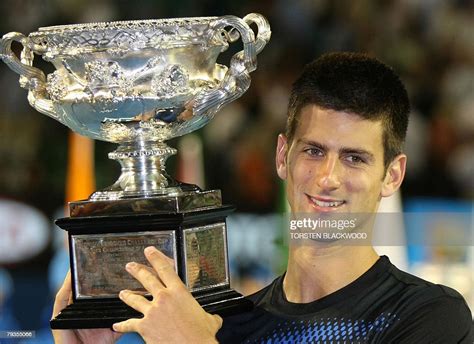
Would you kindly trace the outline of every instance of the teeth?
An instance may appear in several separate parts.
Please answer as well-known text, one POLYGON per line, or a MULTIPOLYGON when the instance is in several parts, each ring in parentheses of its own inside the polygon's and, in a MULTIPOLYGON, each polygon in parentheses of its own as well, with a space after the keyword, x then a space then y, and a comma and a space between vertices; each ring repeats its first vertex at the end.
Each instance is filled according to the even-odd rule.
POLYGON ((329 202, 320 201, 313 198, 311 198, 314 203, 318 206, 323 207, 335 207, 339 206, 343 204, 343 201, 329 202))

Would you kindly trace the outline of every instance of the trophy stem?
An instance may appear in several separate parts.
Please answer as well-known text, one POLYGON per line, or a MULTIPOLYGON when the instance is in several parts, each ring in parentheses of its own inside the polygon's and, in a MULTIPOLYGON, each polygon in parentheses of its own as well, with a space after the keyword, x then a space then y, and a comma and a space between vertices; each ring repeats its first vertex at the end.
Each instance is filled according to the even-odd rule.
POLYGON ((161 195, 178 195, 182 193, 182 189, 177 184, 165 171, 165 161, 172 155, 176 154, 177 150, 168 146, 165 142, 160 142, 140 141, 130 142, 120 144, 118 148, 109 154, 109 158, 118 161, 121 165, 121 174, 117 181, 111 186, 105 189, 93 193, 89 199, 94 201, 103 200, 112 200, 128 198, 145 197, 149 197, 161 195))

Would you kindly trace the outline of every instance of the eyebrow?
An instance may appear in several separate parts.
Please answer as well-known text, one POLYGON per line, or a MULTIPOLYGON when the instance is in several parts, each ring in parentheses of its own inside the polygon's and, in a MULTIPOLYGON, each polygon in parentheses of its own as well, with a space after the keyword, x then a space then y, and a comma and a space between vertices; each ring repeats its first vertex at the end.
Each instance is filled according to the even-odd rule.
MULTIPOLYGON (((361 148, 347 147, 343 147, 338 150, 339 155, 340 154, 356 154, 365 157, 368 161, 373 162, 375 158, 373 153, 361 148)), ((316 141, 304 139, 305 138, 302 138, 298 139, 298 143, 300 143, 312 146, 316 148, 318 148, 324 151, 328 151, 330 149, 327 145, 320 143, 316 141)))

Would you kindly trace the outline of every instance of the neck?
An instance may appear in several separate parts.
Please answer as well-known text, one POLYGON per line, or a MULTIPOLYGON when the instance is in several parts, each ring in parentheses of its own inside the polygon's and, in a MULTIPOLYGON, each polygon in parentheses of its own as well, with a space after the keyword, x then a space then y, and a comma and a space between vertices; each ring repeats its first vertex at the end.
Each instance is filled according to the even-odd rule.
POLYGON ((332 293, 346 286, 355 280, 372 267, 379 257, 371 246, 337 246, 325 247, 306 245, 299 245, 295 246, 290 246, 287 271, 283 283, 283 289, 288 301, 296 303, 308 303, 314 301, 332 293))

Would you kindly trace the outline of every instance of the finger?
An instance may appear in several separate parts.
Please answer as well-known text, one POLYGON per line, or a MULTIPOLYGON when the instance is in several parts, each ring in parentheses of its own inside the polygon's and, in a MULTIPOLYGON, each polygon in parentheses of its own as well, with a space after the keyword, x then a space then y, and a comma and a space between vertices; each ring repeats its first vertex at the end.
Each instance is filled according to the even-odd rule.
POLYGON ((135 262, 131 262, 126 264, 126 270, 136 279, 142 284, 145 289, 153 295, 155 295, 158 290, 164 289, 164 284, 160 280, 155 271, 144 265, 135 262))
POLYGON ((169 261, 173 261, 165 255, 154 247, 150 246, 145 249, 145 255, 147 259, 158 274, 159 277, 166 287, 179 286, 183 285, 183 283, 176 272, 174 268, 174 263, 172 266, 169 261))
POLYGON ((52 318, 56 317, 71 301, 72 298, 71 275, 69 270, 68 272, 63 283, 63 284, 57 293, 55 298, 55 302, 53 308, 52 318))
POLYGON ((136 310, 142 313, 146 312, 150 306, 150 302, 144 297, 140 295, 136 294, 131 291, 127 290, 122 290, 119 294, 119 298, 125 303, 136 310))
POLYGON ((125 321, 113 324, 113 326, 112 327, 114 331, 122 333, 127 332, 138 332, 138 327, 139 321, 142 319, 137 319, 133 318, 135 319, 129 319, 125 321))

